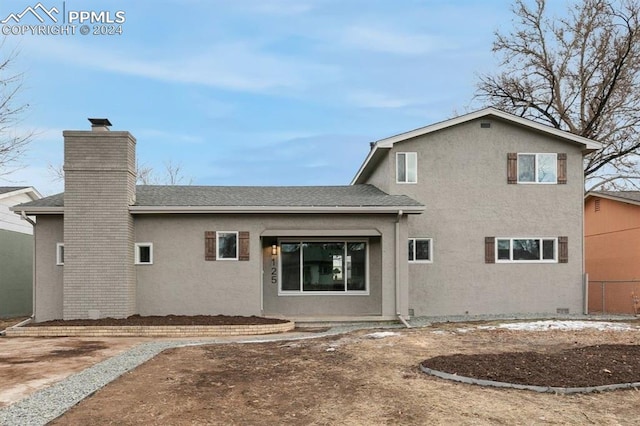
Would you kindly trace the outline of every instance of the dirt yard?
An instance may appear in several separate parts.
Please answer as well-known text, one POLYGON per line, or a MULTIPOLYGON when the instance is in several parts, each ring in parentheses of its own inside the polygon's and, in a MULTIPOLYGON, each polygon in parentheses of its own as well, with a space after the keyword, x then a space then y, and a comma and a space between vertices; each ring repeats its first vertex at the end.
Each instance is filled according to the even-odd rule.
POLYGON ((429 328, 380 332, 360 331, 340 336, 298 341, 192 347, 168 350, 94 394, 53 423, 60 425, 153 424, 157 425, 226 424, 258 425, 271 424, 317 425, 438 424, 448 425, 505 424, 573 424, 624 425, 638 424, 640 391, 629 390, 589 394, 567 395, 541 394, 529 391, 498 389, 450 382, 426 375, 419 370, 419 364, 428 358, 452 354, 485 354, 530 351, 549 354, 576 348, 597 345, 640 345, 640 331, 553 331, 524 331, 476 329, 474 324, 446 324, 429 328))
POLYGON ((88 338, 0 338, 0 408, 15 402, 36 391, 59 381, 74 373, 81 371, 105 359, 112 357, 145 341, 150 341, 150 338, 108 338, 102 339, 88 338))

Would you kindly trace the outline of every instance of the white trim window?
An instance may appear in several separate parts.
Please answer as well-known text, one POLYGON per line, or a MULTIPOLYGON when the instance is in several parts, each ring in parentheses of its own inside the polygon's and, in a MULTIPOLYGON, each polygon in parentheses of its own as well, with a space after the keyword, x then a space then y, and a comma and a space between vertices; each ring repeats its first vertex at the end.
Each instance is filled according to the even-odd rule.
POLYGON ((433 251, 432 253, 433 240, 430 238, 409 238, 408 243, 408 261, 411 263, 433 263, 433 251))
POLYGON ((555 184, 558 182, 557 169, 557 153, 518 153, 517 160, 517 171, 518 169, 517 182, 520 184, 555 184))
POLYGON ((300 295, 304 294, 325 295, 358 294, 368 295, 368 242, 361 240, 326 239, 320 240, 284 240, 279 242, 279 295, 300 295))
POLYGON ((57 243, 56 246, 56 265, 60 265, 60 266, 64 265, 64 243, 57 243))
POLYGON ((558 238, 503 238, 499 237, 495 239, 495 255, 496 263, 507 263, 511 262, 518 263, 558 263, 558 238))
POLYGON ((216 260, 238 260, 238 231, 218 231, 216 234, 217 241, 216 242, 217 251, 216 252, 216 260))
POLYGON ((399 183, 411 183, 409 184, 417 183, 417 152, 398 152, 396 155, 396 182, 399 183))
POLYGON ((135 243, 135 265, 148 265, 153 264, 153 243, 135 243))

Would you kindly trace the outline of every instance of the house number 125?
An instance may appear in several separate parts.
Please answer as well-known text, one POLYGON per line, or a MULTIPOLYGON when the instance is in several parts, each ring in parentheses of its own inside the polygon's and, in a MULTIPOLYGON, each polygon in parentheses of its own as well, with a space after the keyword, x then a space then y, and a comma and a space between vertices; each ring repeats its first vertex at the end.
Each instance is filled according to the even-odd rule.
POLYGON ((277 284, 278 276, 277 278, 277 273, 276 260, 274 256, 271 261, 271 283, 273 284, 277 284))

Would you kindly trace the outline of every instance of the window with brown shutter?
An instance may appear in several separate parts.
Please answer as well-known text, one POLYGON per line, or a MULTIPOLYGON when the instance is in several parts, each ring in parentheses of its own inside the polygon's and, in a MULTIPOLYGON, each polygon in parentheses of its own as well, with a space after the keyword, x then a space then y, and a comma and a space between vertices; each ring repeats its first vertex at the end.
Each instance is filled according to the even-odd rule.
POLYGON ((559 238, 558 236, 558 262, 561 263, 568 263, 568 237, 564 236, 560 236, 559 238))
POLYGON ((517 153, 508 153, 507 158, 507 184, 517 184, 517 153))
POLYGON ((249 259, 250 246, 249 231, 240 231, 238 234, 239 246, 238 261, 248 261, 249 259))
POLYGON ((216 261, 216 231, 205 231, 205 261, 216 261))
POLYGON ((567 184, 567 153, 557 153, 557 184, 567 184))
POLYGON ((495 263, 495 237, 485 237, 485 263, 495 263))

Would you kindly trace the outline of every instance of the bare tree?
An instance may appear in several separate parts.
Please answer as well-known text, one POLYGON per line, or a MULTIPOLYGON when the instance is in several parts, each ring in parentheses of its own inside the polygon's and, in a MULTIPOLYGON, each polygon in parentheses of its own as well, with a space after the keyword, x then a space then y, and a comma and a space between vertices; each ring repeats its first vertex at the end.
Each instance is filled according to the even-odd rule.
POLYGON ((20 164, 20 160, 33 136, 33 132, 21 130, 18 126, 22 119, 23 113, 29 108, 29 104, 19 101, 19 95, 23 88, 23 73, 17 73, 12 69, 17 56, 17 50, 11 50, 8 54, 4 54, 6 47, 4 38, 0 43, 0 80, 0 176, 4 176, 13 172, 20 164))
MULTIPOLYGON (((174 185, 178 185, 183 184, 188 185, 192 185, 194 179, 188 178, 182 173, 182 168, 181 164, 175 164, 170 160, 164 163, 164 172, 162 176, 158 177, 151 166, 137 162, 136 165, 136 169, 137 183, 143 185, 155 185, 159 184, 174 185)), ((63 165, 57 165, 49 164, 48 167, 49 173, 53 179, 59 181, 64 180, 64 170, 63 165)))
POLYGON ((493 50, 500 58, 500 73, 480 76, 476 97, 486 103, 517 115, 535 120, 603 143, 604 148, 589 155, 585 158, 584 171, 588 188, 636 187, 640 176, 637 164, 640 144, 640 3, 636 0, 581 0, 569 7, 566 17, 559 18, 549 17, 545 9, 545 0, 536 0, 534 5, 529 5, 523 0, 516 0, 512 10, 515 17, 514 29, 506 34, 496 31, 493 50))
POLYGON ((138 183, 145 185, 161 184, 170 185, 190 185, 194 182, 192 178, 187 178, 182 172, 182 165, 169 160, 169 161, 163 163, 164 168, 162 176, 158 177, 155 173, 152 167, 138 163, 137 166, 137 179, 138 183))

